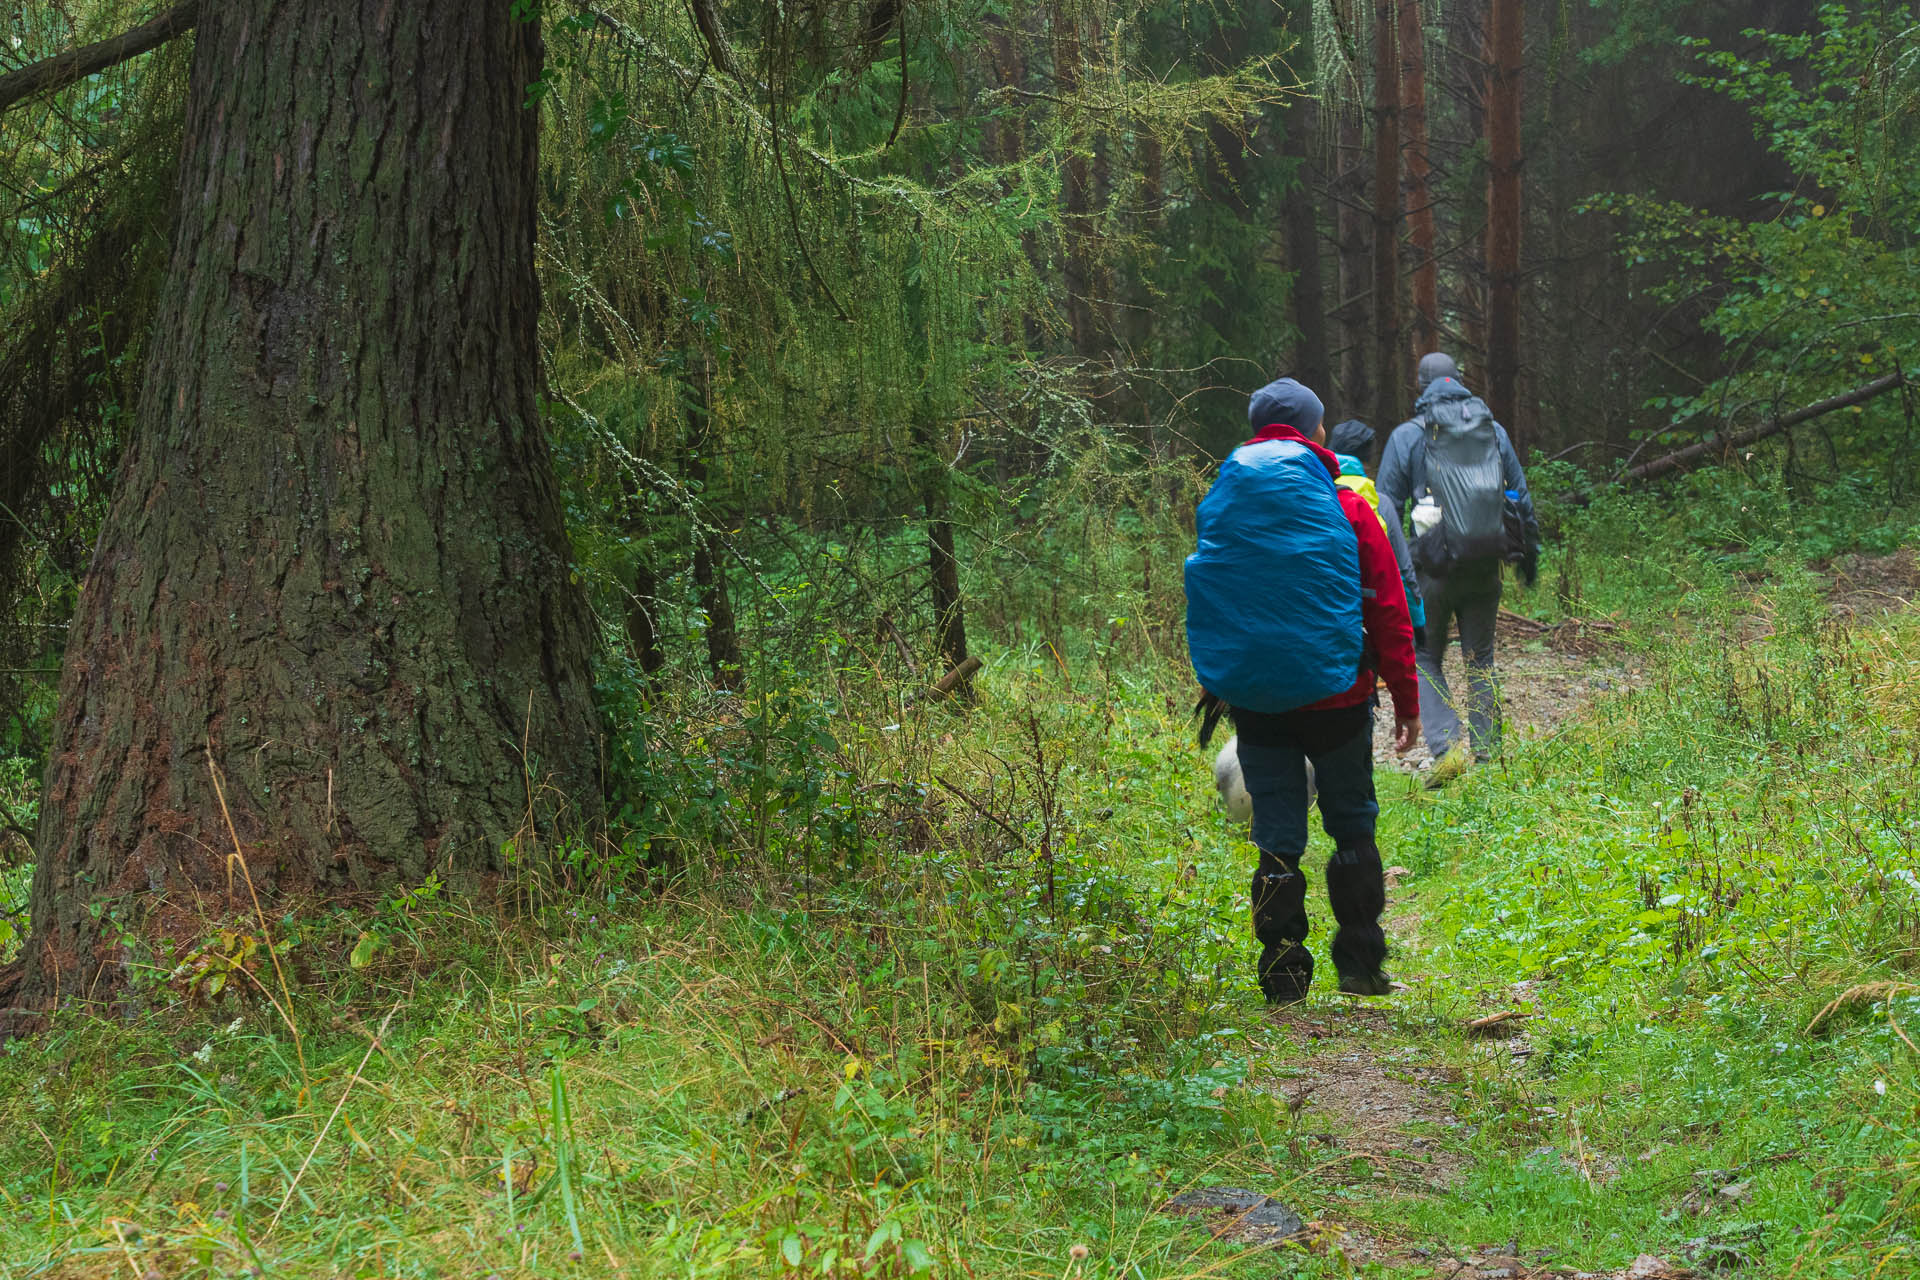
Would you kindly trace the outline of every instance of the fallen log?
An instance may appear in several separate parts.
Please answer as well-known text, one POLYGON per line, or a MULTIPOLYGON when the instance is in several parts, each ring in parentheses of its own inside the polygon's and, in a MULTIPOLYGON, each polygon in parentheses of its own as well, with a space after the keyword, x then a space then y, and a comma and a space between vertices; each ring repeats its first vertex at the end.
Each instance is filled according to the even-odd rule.
POLYGON ((926 698, 938 698, 951 693, 971 679, 984 665, 979 656, 969 656, 925 690, 926 698))
POLYGON ((1871 382, 1766 421, 1742 431, 1730 433, 1717 432, 1696 443, 1629 469, 1622 474, 1621 483, 1638 484, 1684 469, 1714 453, 1731 451, 1784 432, 1802 423, 1835 411, 1857 405, 1908 383, 1910 379, 1903 370, 1896 370, 1871 382))

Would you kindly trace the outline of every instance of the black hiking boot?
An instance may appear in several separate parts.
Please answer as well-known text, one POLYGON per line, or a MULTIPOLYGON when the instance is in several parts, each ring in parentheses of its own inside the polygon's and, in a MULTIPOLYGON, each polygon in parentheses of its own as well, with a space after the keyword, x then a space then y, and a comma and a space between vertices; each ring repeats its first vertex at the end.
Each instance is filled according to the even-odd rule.
POLYGON ((1310 926, 1305 911, 1305 879, 1298 867, 1262 850, 1251 888, 1253 933, 1263 948, 1256 973, 1264 996, 1270 1005, 1293 1004, 1305 999, 1312 979, 1313 957, 1303 944, 1310 926))
POLYGON ((1358 996, 1384 996, 1392 993, 1394 979, 1383 969, 1367 973, 1353 972, 1340 974, 1338 988, 1341 993, 1358 996))
POLYGON ((1349 994, 1382 995, 1391 991, 1391 978, 1383 970, 1386 953, 1385 935, 1378 922, 1385 905, 1384 872, 1377 846, 1370 837, 1354 841, 1347 847, 1336 850, 1326 869, 1328 896, 1338 926, 1331 948, 1332 961, 1340 977, 1339 989, 1349 994))
POLYGON ((1297 943, 1281 947, 1268 946, 1263 949, 1258 969, 1259 982, 1267 1004, 1271 1006, 1282 1006, 1300 1003, 1307 998, 1313 974, 1313 956, 1305 947, 1297 943))

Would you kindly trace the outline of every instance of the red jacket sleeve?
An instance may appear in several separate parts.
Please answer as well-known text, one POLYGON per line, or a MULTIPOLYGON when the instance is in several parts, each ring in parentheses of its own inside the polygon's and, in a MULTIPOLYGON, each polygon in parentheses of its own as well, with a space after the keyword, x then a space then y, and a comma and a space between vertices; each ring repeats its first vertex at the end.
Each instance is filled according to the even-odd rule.
POLYGON ((1362 594, 1363 623, 1383 679, 1387 684, 1397 718, 1406 719, 1419 716, 1419 694, 1411 621, 1397 560, 1379 519, 1364 496, 1340 486, 1339 497, 1357 536, 1362 594))

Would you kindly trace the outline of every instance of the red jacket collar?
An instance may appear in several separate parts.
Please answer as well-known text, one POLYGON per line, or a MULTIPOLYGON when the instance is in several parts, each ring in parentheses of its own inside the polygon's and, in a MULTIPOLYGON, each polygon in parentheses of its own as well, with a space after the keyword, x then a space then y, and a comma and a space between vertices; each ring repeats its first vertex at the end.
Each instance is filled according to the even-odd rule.
POLYGON ((1340 466, 1337 456, 1331 451, 1307 438, 1294 427, 1283 424, 1271 424, 1262 428, 1258 433, 1245 443, 1249 445, 1266 441, 1283 440, 1301 443, 1313 450, 1336 481, 1340 474, 1340 466))

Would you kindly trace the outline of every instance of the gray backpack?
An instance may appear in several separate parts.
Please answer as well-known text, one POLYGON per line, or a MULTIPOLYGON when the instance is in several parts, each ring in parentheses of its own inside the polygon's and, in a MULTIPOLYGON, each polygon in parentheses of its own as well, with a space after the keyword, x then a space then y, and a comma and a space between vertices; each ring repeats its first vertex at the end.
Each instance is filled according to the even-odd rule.
POLYGON ((1428 573, 1442 574, 1459 562, 1503 557, 1507 549, 1504 469, 1493 416, 1483 400, 1472 396, 1435 402, 1425 414, 1421 481, 1415 495, 1430 494, 1441 509, 1441 523, 1417 541, 1413 551, 1416 562, 1428 573))

